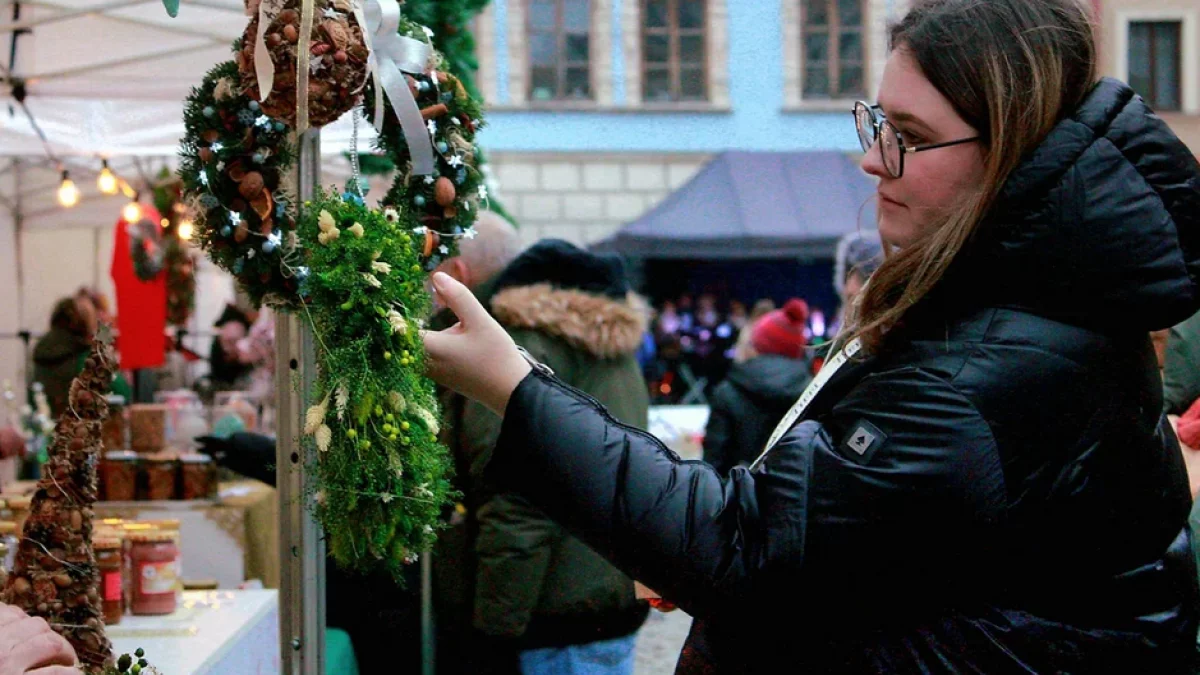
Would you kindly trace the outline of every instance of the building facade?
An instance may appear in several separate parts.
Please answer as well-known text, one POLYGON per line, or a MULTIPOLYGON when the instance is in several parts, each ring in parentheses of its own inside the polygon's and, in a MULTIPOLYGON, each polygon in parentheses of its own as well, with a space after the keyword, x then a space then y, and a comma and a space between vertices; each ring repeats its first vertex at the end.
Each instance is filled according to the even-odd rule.
MULTIPOLYGON (((907 10, 912 0, 494 0, 474 24, 481 66, 479 81, 489 105, 489 127, 483 136, 505 204, 521 222, 524 238, 559 237, 584 245, 598 240, 650 209, 687 180, 715 153, 728 149, 775 151, 832 150, 858 152, 850 109, 856 99, 873 99, 887 56, 886 28, 907 10)), ((1200 7, 1195 0, 1091 0, 1099 20, 1102 73, 1133 82, 1195 151, 1200 152, 1200 7)))

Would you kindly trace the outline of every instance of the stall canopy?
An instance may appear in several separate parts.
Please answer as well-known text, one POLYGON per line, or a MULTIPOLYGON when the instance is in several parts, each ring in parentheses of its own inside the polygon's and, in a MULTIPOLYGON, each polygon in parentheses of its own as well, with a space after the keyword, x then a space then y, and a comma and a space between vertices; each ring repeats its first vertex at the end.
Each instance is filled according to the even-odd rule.
MULTIPOLYGON (((163 168, 174 169, 178 142, 183 134, 182 101, 215 64, 233 58, 231 45, 247 26, 244 0, 183 0, 178 17, 170 19, 159 0, 0 0, 0 379, 21 380, 22 352, 14 335, 20 330, 44 331, 53 301, 85 284, 96 286, 112 297, 109 274, 115 222, 128 197, 102 195, 95 186, 103 158, 118 176, 141 191, 163 168), (77 207, 65 209, 57 203, 56 194, 64 168, 82 193, 77 207)), ((323 183, 340 186, 351 173, 342 153, 349 149, 352 125, 349 115, 321 130, 323 183)), ((204 264, 198 271, 196 329, 208 330, 225 297, 205 286, 204 276, 232 296, 232 283, 204 264)), ((373 129, 363 122, 359 148, 369 148, 374 138, 373 129)), ((372 183, 372 197, 384 194, 388 185, 382 176, 372 183)))
MULTIPOLYGON (((232 59, 231 46, 247 25, 243 0, 184 0, 178 18, 170 19, 159 0, 0 0, 0 93, 11 99, 25 97, 26 104, 45 133, 54 151, 62 155, 173 156, 182 131, 182 100, 214 64, 232 59)), ((42 155, 45 148, 20 109, 0 111, 0 155, 42 155)), ((348 125, 343 123, 327 128, 326 139, 334 144, 347 139, 348 125)))
POLYGON ((594 245, 595 250, 645 258, 730 259, 775 258, 832 258, 839 237, 859 227, 873 230, 875 221, 874 200, 875 181, 862 171, 855 160, 842 152, 805 152, 783 153, 728 151, 717 156, 693 178, 649 212, 623 227, 616 234, 594 245))

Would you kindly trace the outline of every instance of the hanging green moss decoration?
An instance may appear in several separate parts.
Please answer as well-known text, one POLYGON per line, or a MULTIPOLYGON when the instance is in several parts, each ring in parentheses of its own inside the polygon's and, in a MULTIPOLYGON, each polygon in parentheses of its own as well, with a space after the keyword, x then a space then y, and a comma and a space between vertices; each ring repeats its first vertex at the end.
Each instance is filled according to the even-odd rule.
POLYGON ((294 236, 294 213, 290 197, 282 188, 282 178, 294 161, 294 151, 288 140, 288 126, 262 113, 261 106, 243 93, 237 65, 231 61, 216 65, 186 100, 184 109, 185 135, 181 143, 179 174, 183 181, 183 197, 196 215, 194 238, 217 265, 234 275, 256 304, 295 305, 299 283, 294 271, 302 262, 294 236))
MULTIPOLYGON (((431 70, 420 74, 406 74, 405 78, 421 112, 433 143, 435 166, 434 174, 423 176, 413 174, 410 152, 397 117, 391 106, 385 106, 382 130, 377 139, 378 148, 393 161, 397 169, 396 179, 381 203, 414 215, 417 223, 416 234, 424 239, 420 251, 423 270, 430 271, 457 253, 457 240, 470 235, 480 207, 487 208, 488 196, 483 174, 478 169, 479 150, 475 144, 476 133, 483 125, 481 103, 471 96, 462 82, 451 73, 443 56, 435 52, 431 70)), ((430 31, 420 25, 402 18, 398 31, 400 35, 425 42, 430 41, 430 31)), ((369 81, 364 99, 367 116, 374 123, 374 83, 369 81)))
POLYGON ((403 565, 416 560, 416 553, 432 544, 442 509, 450 500, 448 451, 437 441, 439 414, 432 382, 424 376, 424 351, 419 331, 432 307, 424 286, 426 275, 420 263, 423 237, 410 234, 416 225, 411 214, 389 207, 380 212, 365 207, 360 200, 323 192, 306 204, 297 230, 308 251, 307 269, 301 269, 303 292, 309 301, 303 311, 313 323, 318 375, 303 432, 318 448, 313 468, 315 513, 325 529, 329 549, 340 566, 365 572, 384 566, 398 578, 403 565))

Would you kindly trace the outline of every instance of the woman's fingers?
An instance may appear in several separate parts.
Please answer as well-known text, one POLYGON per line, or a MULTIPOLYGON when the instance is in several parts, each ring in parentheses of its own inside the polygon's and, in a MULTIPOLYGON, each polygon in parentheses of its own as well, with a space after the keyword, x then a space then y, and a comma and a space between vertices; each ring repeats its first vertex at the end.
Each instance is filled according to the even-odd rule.
POLYGON ((447 307, 458 317, 460 322, 469 327, 473 327, 490 320, 490 316, 468 288, 449 275, 441 272, 437 272, 432 275, 432 283, 437 293, 447 307))
MULTIPOLYGON (((0 628, 7 630, 7 625, 20 621, 27 618, 27 614, 15 606, 4 604, 0 604, 0 628)), ((4 636, 4 631, 0 631, 0 636, 4 636)))
POLYGON ((8 653, 0 657, 4 659, 4 672, 23 673, 34 668, 57 665, 64 666, 73 666, 77 660, 74 650, 64 638, 52 632, 43 633, 13 645, 8 653))
POLYGON ((52 632, 50 628, 44 619, 40 617, 27 617, 4 627, 4 641, 9 644, 15 645, 32 638, 40 634, 52 632))

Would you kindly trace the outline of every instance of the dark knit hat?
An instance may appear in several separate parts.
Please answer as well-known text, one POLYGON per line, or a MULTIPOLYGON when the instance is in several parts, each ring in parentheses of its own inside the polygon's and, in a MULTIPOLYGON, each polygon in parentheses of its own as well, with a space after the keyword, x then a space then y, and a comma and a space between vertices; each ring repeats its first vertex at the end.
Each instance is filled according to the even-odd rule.
POLYGON ((800 299, 794 298, 787 301, 782 309, 770 312, 757 321, 752 327, 751 342, 754 350, 760 354, 769 354, 783 356, 790 358, 802 358, 807 341, 805 331, 809 310, 807 303, 800 299))
POLYGON ((538 242, 526 250, 497 276, 494 287, 497 292, 506 288, 527 286, 547 282, 555 288, 579 291, 624 300, 630 290, 622 261, 615 256, 595 254, 579 248, 563 240, 547 239, 538 242))

